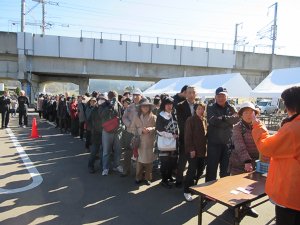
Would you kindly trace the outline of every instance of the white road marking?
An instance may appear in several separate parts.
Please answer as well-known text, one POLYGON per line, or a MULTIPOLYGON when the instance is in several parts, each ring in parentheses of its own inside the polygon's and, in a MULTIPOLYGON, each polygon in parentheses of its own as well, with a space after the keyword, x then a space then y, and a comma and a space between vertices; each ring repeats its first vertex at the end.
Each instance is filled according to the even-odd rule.
POLYGON ((22 160, 32 179, 32 183, 26 186, 21 188, 9 189, 0 188, 0 194, 11 194, 15 193, 22 192, 32 189, 36 187, 42 183, 43 179, 39 172, 33 164, 21 145, 20 144, 10 128, 7 128, 6 130, 9 135, 11 140, 12 140, 13 144, 20 156, 22 160))

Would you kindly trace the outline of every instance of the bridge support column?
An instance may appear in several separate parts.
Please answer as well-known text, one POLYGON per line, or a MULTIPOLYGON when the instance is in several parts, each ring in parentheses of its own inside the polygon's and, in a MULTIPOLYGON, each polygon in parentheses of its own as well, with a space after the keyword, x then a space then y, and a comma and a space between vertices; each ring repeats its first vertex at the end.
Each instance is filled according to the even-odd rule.
POLYGON ((78 86, 79 84, 79 94, 82 95, 88 92, 89 90, 89 79, 87 78, 83 79, 79 79, 78 86))

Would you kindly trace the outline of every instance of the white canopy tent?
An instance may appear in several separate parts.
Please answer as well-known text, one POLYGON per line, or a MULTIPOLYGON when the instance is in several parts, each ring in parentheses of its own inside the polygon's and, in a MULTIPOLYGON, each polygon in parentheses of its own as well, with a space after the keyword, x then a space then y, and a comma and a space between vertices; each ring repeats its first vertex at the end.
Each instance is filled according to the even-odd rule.
POLYGON ((273 70, 256 88, 251 92, 251 96, 255 97, 274 98, 280 98, 281 94, 284 90, 293 86, 300 86, 300 67, 296 68, 292 68, 282 69, 273 70))
POLYGON ((232 73, 234 74, 229 74, 209 75, 189 77, 184 77, 168 79, 163 79, 158 82, 143 92, 144 95, 150 97, 154 97, 155 95, 159 95, 163 93, 166 93, 170 95, 174 95, 179 92, 184 85, 188 85, 195 86, 197 90, 199 96, 211 97, 215 96, 215 90, 219 87, 223 87, 227 88, 230 97, 249 97, 252 90, 251 88, 242 76, 238 73, 232 73))

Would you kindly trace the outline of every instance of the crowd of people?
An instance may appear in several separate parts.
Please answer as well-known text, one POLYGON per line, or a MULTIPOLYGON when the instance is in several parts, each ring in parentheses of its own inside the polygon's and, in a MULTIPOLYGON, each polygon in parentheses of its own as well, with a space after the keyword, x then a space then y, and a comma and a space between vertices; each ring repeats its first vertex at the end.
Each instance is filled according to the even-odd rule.
MULTIPOLYGON (((250 102, 243 103, 237 111, 234 105, 229 104, 227 88, 221 87, 217 88, 215 92, 215 101, 206 105, 197 98, 197 91, 195 87, 185 85, 178 94, 172 97, 167 94, 162 94, 151 99, 144 96, 139 88, 121 95, 114 91, 103 93, 94 92, 79 96, 57 95, 58 96, 40 95, 37 101, 37 109, 40 117, 55 123, 62 133, 68 133, 85 141, 85 151, 90 152, 87 168, 90 173, 95 173, 95 163, 98 157, 102 176, 108 176, 111 170, 118 172, 121 177, 128 177, 131 173, 133 160, 136 161, 135 180, 136 185, 142 184, 151 185, 154 162, 159 162, 161 180, 160 185, 165 188, 183 187, 183 195, 186 200, 192 202, 193 198, 189 188, 198 183, 206 168, 205 182, 216 180, 218 168, 220 177, 255 171, 255 162, 259 157, 259 151, 266 156, 271 157, 271 163, 266 186, 267 193, 276 205, 277 224, 299 224, 300 202, 298 192, 300 185, 299 175, 300 171, 299 129, 300 125, 300 87, 295 87, 285 90, 282 95, 289 117, 283 121, 282 126, 276 134, 270 136, 264 125, 256 118, 260 111, 250 102), (121 153, 124 157, 121 162, 121 153), (187 165, 186 177, 184 174, 187 165)), ((28 99, 23 90, 17 100, 20 119, 19 126, 27 126, 28 99)), ((7 128, 11 101, 6 91, 0 99, 2 118, 2 128, 7 128)), ((257 213, 248 205, 247 216, 258 217, 257 213)))

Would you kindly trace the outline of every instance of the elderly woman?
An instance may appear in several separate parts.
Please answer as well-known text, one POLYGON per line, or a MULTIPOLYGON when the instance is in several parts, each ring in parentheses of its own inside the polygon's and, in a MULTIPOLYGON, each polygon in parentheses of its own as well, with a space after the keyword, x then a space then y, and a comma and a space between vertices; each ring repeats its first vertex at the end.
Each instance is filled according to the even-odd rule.
POLYGON ((266 184, 266 191, 271 201, 276 204, 275 213, 276 211, 276 225, 293 225, 300 224, 300 196, 299 192, 300 186, 300 118, 300 86, 288 88, 281 94, 288 116, 283 122, 281 127, 276 134, 272 135, 269 134, 265 126, 253 115, 253 127, 252 134, 259 151, 266 156, 271 157, 269 169, 266 184))
POLYGON ((135 130, 136 135, 140 136, 140 141, 138 149, 138 155, 136 167, 136 183, 139 184, 143 181, 143 174, 144 172, 144 178, 146 185, 150 185, 152 178, 152 166, 154 158, 154 154, 153 149, 154 151, 155 132, 156 116, 152 112, 153 105, 146 99, 142 99, 139 103, 137 108, 138 114, 134 117, 132 125, 133 130, 135 130))
POLYGON ((187 172, 184 184, 184 196, 187 202, 193 200, 189 187, 196 184, 203 173, 206 164, 205 161, 207 149, 207 139, 206 135, 207 133, 207 121, 204 116, 205 108, 206 108, 205 104, 201 103, 195 103, 194 108, 195 112, 193 116, 191 116, 186 120, 185 124, 184 137, 185 151, 189 163, 187 172))
POLYGON ((253 139, 252 134, 252 116, 254 112, 256 116, 259 112, 251 102, 246 102, 242 104, 238 113, 241 119, 233 128, 232 140, 235 147, 232 151, 229 161, 229 171, 231 175, 235 175, 240 174, 246 172, 252 172, 255 165, 255 161, 259 158, 259 153, 253 139))

